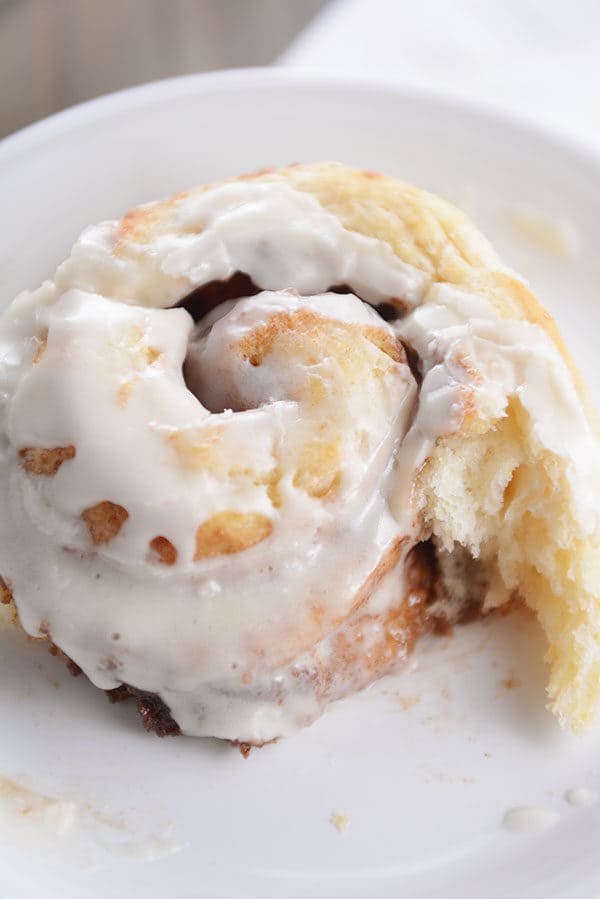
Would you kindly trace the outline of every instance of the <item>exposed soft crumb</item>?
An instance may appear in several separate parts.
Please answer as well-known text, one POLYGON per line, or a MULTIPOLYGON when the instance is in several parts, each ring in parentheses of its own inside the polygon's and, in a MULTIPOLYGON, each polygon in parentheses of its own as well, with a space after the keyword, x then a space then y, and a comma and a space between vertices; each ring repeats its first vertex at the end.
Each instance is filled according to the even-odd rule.
POLYGON ((330 819, 330 823, 341 833, 346 832, 349 826, 350 822, 349 817, 342 813, 335 811, 331 813, 330 819))
POLYGON ((552 217, 528 206, 518 205, 510 208, 508 212, 508 218, 515 228, 537 246, 551 254, 569 260, 576 259, 579 254, 580 246, 579 234, 573 223, 559 216, 552 217))

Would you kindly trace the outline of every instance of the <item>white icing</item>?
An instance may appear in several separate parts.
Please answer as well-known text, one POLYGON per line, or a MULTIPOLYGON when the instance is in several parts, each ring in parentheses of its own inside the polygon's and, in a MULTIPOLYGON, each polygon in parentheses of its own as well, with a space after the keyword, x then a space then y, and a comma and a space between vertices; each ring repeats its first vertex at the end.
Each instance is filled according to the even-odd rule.
POLYGON ((88 809, 71 800, 50 797, 32 790, 0 775, 0 828, 3 838, 34 852, 47 848, 55 848, 54 844, 60 844, 72 837, 74 831, 81 822, 81 812, 87 813, 88 809))
POLYGON ((558 823, 560 816, 558 812, 552 809, 536 806, 525 806, 509 809, 504 816, 503 821, 503 825, 506 829, 516 833, 537 833, 548 829, 558 823))
POLYGON ((569 261, 573 261, 577 259, 580 253, 581 245, 581 237, 575 224, 564 216, 550 215, 530 206, 521 204, 508 207, 507 213, 510 223, 537 248, 569 261))
POLYGON ((172 219, 150 243, 120 245, 116 222, 86 230, 54 281, 16 299, 0 320, 0 573, 10 581, 25 630, 36 635, 43 621, 53 639, 99 687, 110 689, 124 682, 162 696, 183 732, 259 742, 288 734, 317 716, 327 700, 352 689, 352 672, 336 674, 326 696, 318 687, 318 674, 335 656, 335 630, 349 616, 362 586, 398 541, 405 541, 398 563, 373 591, 364 608, 374 616, 363 632, 365 650, 381 641, 383 616, 403 599, 402 566, 420 527, 411 497, 415 473, 439 437, 460 427, 467 387, 484 415, 502 415, 508 393, 517 392, 538 423, 540 441, 572 461, 573 491, 590 523, 594 507, 581 488, 581 473, 595 475, 591 438, 558 351, 538 326, 499 320, 487 302, 447 286, 428 289, 428 277, 398 261, 387 244, 348 231, 312 197, 282 184, 239 184, 193 194, 172 212, 172 219), (195 559, 197 529, 214 515, 229 512, 264 516, 272 525, 270 536, 242 553, 195 559), (256 296, 225 304, 195 326, 185 310, 167 308, 194 287, 232 274, 244 270, 264 291, 256 296), (338 486, 330 496, 312 496, 296 479, 304 448, 325 441, 338 447, 338 486), (130 515, 110 542, 94 546, 81 512, 106 500, 122 506, 130 515), (406 362, 394 362, 365 337, 375 327, 387 342, 399 335, 417 349, 425 367, 420 396, 406 362), (70 447, 77 451, 52 477, 27 474, 17 453, 24 447, 70 447), (322 293, 343 282, 374 303, 396 296, 415 309, 391 327, 355 296, 322 293), (278 340, 256 366, 243 350, 244 342, 287 315, 290 340, 278 340), (160 534, 178 550, 175 565, 160 565, 148 550, 151 540, 160 534), (302 335, 305 321, 316 319, 327 338, 315 357, 302 335), (353 328, 354 356, 338 335, 353 328), (268 490, 277 472, 277 502, 268 490), (33 362, 47 331, 45 352, 33 362))
POLYGON ((571 805, 578 808, 591 808, 597 805, 599 798, 598 793, 594 790, 581 786, 575 786, 566 791, 564 799, 571 805))
POLYGON ((21 343, 20 378, 8 366, 2 383, 13 390, 5 425, 11 450, 5 461, 12 474, 2 480, 14 534, 37 546, 34 569, 6 533, 1 544, 21 556, 9 566, 14 595, 31 595, 33 602, 18 603, 24 628, 36 634, 42 620, 48 621, 53 639, 83 667, 95 684, 108 689, 123 681, 161 693, 184 731, 266 739, 289 731, 318 712, 318 702, 310 691, 282 707, 264 697, 225 697, 241 679, 231 669, 247 672, 252 641, 269 648, 269 676, 260 689, 268 694, 281 687, 282 674, 274 679, 272 669, 315 641, 303 631, 311 626, 310 601, 323 604, 327 619, 345 615, 359 588, 400 530, 387 511, 382 487, 394 446, 406 430, 417 389, 406 365, 389 362, 389 372, 349 389, 334 354, 317 366, 294 365, 294 376, 287 385, 269 359, 258 369, 226 349, 276 313, 303 309, 353 325, 377 326, 391 336, 391 330, 355 297, 334 295, 310 298, 268 293, 237 303, 189 355, 209 368, 219 356, 227 360, 238 405, 264 404, 247 412, 210 415, 184 386, 181 371, 193 323, 184 310, 149 309, 115 302, 72 288, 50 305, 23 299, 7 316, 2 338, 12 346, 15 328, 29 335, 48 329, 47 347, 39 363, 31 366, 34 344, 29 337, 21 343), (221 458, 258 472, 270 470, 276 460, 281 470, 281 509, 273 510, 264 486, 209 477, 180 465, 167 437, 183 429, 210 432, 223 425, 226 439, 220 448, 221 458), (201 521, 217 511, 231 509, 264 513, 277 522, 267 547, 228 557, 194 562, 194 535, 201 521), (324 424, 347 436, 342 455, 343 474, 340 498, 324 504, 292 485, 296 447, 320 432, 324 424), (131 516, 118 535, 90 559, 90 540, 80 516, 83 509, 107 499, 120 502, 131 516), (15 461, 16 447, 76 445, 78 454, 50 478, 28 476, 15 461), (156 534, 166 534, 178 550, 178 563, 169 569, 148 563, 148 543, 156 534), (329 384, 324 404, 315 409, 287 397, 299 394, 306 376, 320 374, 329 384), (156 366, 140 365, 140 356, 149 346, 161 352, 156 366), (133 378, 135 385, 124 409, 117 400, 120 386, 133 378), (354 564, 347 566, 348 550, 353 549, 354 564))
POLYGON ((236 182, 192 193, 173 209, 171 222, 148 242, 121 250, 118 222, 105 222, 84 230, 69 259, 57 271, 56 281, 60 290, 77 287, 121 300, 155 306, 169 306, 194 287, 215 280, 227 279, 239 270, 248 274, 258 286, 269 291, 287 288, 311 295, 336 285, 348 284, 363 298, 374 304, 395 297, 412 306, 420 301, 431 279, 423 272, 402 262, 387 243, 344 229, 337 217, 325 210, 314 196, 282 183, 236 182))
POLYGON ((131 860, 143 862, 152 862, 164 859, 176 854, 187 848, 188 843, 176 843, 169 839, 154 836, 146 839, 126 841, 120 843, 116 845, 115 850, 121 856, 131 860))

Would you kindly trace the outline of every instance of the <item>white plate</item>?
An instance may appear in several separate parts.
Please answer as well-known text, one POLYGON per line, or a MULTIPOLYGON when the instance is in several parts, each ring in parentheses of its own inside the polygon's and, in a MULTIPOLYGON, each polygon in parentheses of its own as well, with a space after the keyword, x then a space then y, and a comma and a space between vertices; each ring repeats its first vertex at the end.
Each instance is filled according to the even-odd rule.
MULTIPOLYGON (((17 794, 0 778, 0 895, 14 899, 56 894, 73 899, 177 895, 182 899, 334 897, 465 896, 589 897, 600 889, 600 864, 597 846, 600 808, 575 809, 562 799, 567 788, 577 785, 600 789, 598 734, 579 739, 563 733, 544 707, 543 643, 534 623, 522 614, 470 627, 421 647, 410 669, 335 707, 320 722, 291 740, 256 751, 246 761, 233 749, 208 740, 158 739, 143 732, 131 705, 112 706, 82 678, 71 678, 42 646, 29 643, 14 630, 0 628, 0 773, 34 792, 17 794), (558 812, 556 825, 540 834, 514 834, 501 826, 507 808, 533 804, 558 812), (329 820, 333 812, 348 816, 349 827, 341 834, 329 820), (51 803, 37 794, 73 803, 51 803)), ((73 109, 18 134, 0 145, 0 297, 3 301, 51 273, 82 226, 198 182, 274 164, 330 158, 395 174, 465 203, 511 265, 526 275, 555 315, 596 395, 600 396, 596 338, 600 330, 598 226, 600 219, 600 165, 576 150, 516 123, 433 98, 275 71, 253 71, 193 77, 138 88, 73 109), (580 246, 556 255, 514 226, 515 206, 577 234, 580 246)))

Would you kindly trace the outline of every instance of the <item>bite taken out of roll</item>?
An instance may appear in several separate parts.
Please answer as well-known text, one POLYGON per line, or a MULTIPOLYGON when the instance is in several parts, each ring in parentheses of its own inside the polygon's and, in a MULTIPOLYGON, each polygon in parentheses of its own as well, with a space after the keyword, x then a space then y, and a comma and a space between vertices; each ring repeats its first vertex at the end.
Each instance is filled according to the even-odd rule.
POLYGON ((85 230, 51 281, 16 298, 0 318, 0 592, 30 636, 44 639, 113 699, 135 696, 149 730, 211 736, 256 745, 291 734, 320 715, 328 703, 362 688, 400 665, 420 636, 522 601, 535 611, 548 640, 549 704, 564 725, 580 730, 596 716, 600 702, 599 452, 595 414, 551 317, 463 214, 442 200, 396 180, 330 162, 259 173, 185 192, 85 230))

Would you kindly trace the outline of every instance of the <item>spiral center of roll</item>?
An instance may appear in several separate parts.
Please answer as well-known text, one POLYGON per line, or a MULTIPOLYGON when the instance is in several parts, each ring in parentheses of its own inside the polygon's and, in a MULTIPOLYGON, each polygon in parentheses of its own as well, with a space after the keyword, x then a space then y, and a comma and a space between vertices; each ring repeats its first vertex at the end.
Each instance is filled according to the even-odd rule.
POLYGON ((406 369, 404 351, 388 324, 369 306, 352 294, 329 293, 303 298, 293 291, 264 291, 255 296, 222 302, 197 321, 190 342, 184 368, 185 380, 189 389, 210 412, 241 412, 280 402, 301 403, 304 412, 322 415, 324 406, 334 397, 343 404, 334 411, 337 419, 344 405, 353 405, 373 390, 386 393, 385 377, 396 378, 400 370, 406 369))
MULTIPOLYGON (((252 390, 252 396, 247 395, 246 384, 242 385, 243 397, 239 390, 233 389, 229 378, 229 390, 224 389, 224 382, 203 364, 206 342, 214 326, 223 318, 231 313, 237 301, 248 300, 262 291, 247 274, 239 271, 226 281, 213 281, 198 288, 177 303, 177 308, 183 308, 194 318, 195 326, 184 366, 184 376, 187 387, 210 412, 219 413, 229 409, 233 411, 246 411, 274 400, 268 389, 262 397, 252 390)), ((379 327, 386 330, 386 324, 402 317, 404 311, 397 303, 387 302, 372 306, 353 293, 349 284, 331 286, 326 293, 330 295, 329 308, 323 311, 332 318, 345 323, 349 307, 355 306, 357 300, 369 309, 368 315, 372 318, 368 326, 372 328, 379 327)), ((271 337, 275 337, 278 331, 290 332, 296 330, 301 333, 308 323, 309 315, 296 312, 293 316, 282 314, 269 328, 271 337)), ((397 351, 389 331, 386 337, 382 329, 379 340, 387 343, 393 358, 397 351)), ((416 373, 413 358, 407 358, 408 363, 415 377, 416 373)), ((223 359, 227 358, 228 346, 222 345, 223 359)), ((254 358, 253 367, 258 368, 263 361, 254 358)), ((223 375, 223 364, 219 365, 216 359, 218 372, 223 375)), ((289 296, 298 297, 297 291, 288 291, 289 296)), ((267 310, 266 320, 272 320, 267 310)))

